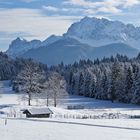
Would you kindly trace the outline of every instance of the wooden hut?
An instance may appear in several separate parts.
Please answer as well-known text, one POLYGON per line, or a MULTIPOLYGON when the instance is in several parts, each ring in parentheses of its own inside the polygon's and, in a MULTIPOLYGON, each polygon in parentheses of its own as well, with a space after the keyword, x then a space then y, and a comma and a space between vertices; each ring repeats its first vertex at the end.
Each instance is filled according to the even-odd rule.
POLYGON ((49 118, 52 113, 53 115, 53 112, 48 108, 30 108, 32 109, 27 109, 23 111, 23 114, 26 114, 26 117, 29 118, 49 118))

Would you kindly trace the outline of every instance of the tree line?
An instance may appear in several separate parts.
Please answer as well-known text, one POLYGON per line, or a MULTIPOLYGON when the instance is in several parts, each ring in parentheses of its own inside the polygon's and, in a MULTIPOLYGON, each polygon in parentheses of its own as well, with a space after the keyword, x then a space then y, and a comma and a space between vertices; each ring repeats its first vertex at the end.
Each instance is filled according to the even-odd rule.
POLYGON ((85 60, 81 60, 79 63, 75 62, 75 63, 71 65, 65 65, 62 63, 57 66, 53 66, 49 69, 56 71, 60 73, 64 76, 67 82, 67 89, 69 93, 69 94, 78 95, 89 97, 102 100, 109 100, 113 102, 115 101, 120 102, 127 103, 140 104, 140 53, 136 58, 130 59, 126 56, 118 55, 115 56, 117 57, 103 58, 102 60, 96 59, 95 61, 85 60))
POLYGON ((114 101, 126 103, 140 104, 140 54, 136 57, 131 59, 126 56, 119 55, 119 54, 114 57, 112 56, 109 58, 97 59, 93 61, 89 60, 81 60, 78 62, 73 63, 75 64, 70 64, 66 65, 62 63, 56 66, 47 67, 47 65, 35 62, 30 59, 24 59, 18 58, 14 60, 10 58, 6 55, 0 52, 0 76, 1 80, 10 79, 14 82, 13 90, 17 90, 20 87, 22 90, 21 85, 29 83, 23 78, 19 78, 22 77, 29 76, 28 71, 29 73, 29 64, 32 63, 34 72, 30 72, 35 74, 35 80, 33 77, 32 81, 34 85, 30 86, 31 91, 26 91, 31 93, 35 90, 38 94, 42 90, 47 93, 43 95, 46 97, 46 104, 53 94, 54 103, 57 99, 56 97, 60 95, 54 96, 54 90, 52 95, 52 89, 56 88, 55 91, 61 91, 61 87, 65 86, 68 93, 74 95, 79 95, 93 98, 97 99, 114 101), (63 82, 62 86, 60 80, 63 79, 62 81, 66 81, 66 86, 63 82), (17 83, 15 81, 18 79, 20 79, 17 83), (17 84, 18 82, 19 87, 17 88, 17 84), (59 79, 58 81, 57 83, 57 79, 59 79), (36 85, 35 83, 36 80, 36 85))
POLYGON ((11 80, 11 83, 14 91, 20 94, 21 94, 21 99, 24 99, 28 101, 28 105, 32 105, 31 104, 32 99, 36 98, 41 99, 46 99, 46 105, 49 106, 49 100, 53 101, 55 108, 57 104, 59 100, 60 99, 65 98, 67 97, 66 84, 64 77, 59 74, 59 73, 52 71, 49 70, 46 65, 33 61, 35 60, 29 59, 25 59, 19 58, 13 59, 9 58, 6 54, 2 53, 0 53, 0 80, 11 80))

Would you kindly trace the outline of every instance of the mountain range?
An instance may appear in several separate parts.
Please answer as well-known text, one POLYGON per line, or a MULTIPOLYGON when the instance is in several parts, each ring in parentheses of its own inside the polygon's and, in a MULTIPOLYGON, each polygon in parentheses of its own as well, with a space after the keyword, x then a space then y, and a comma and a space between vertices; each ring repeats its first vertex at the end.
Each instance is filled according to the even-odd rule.
POLYGON ((140 27, 136 27, 131 24, 125 24, 119 21, 111 21, 107 19, 102 18, 102 19, 86 17, 75 23, 74 23, 69 27, 68 31, 61 36, 59 36, 51 35, 50 37, 43 41, 37 40, 28 41, 24 39, 17 38, 16 40, 12 41, 10 45, 9 44, 9 48, 6 52, 9 56, 14 57, 32 58, 43 63, 45 63, 49 65, 55 65, 61 63, 62 61, 66 64, 72 63, 81 59, 90 59, 92 60, 96 58, 110 57, 112 54, 113 56, 117 54, 127 55, 128 57, 132 57, 136 56, 139 52, 140 48, 139 43, 140 45, 140 27))

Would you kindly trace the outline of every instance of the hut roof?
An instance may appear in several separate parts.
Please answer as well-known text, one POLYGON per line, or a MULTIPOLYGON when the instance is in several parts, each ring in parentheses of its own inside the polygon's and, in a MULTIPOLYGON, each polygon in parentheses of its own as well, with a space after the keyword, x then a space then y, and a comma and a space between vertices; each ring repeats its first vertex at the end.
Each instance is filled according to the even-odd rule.
POLYGON ((26 109, 23 113, 27 111, 31 114, 33 115, 40 114, 53 114, 53 112, 48 108, 33 108, 29 109, 26 109))

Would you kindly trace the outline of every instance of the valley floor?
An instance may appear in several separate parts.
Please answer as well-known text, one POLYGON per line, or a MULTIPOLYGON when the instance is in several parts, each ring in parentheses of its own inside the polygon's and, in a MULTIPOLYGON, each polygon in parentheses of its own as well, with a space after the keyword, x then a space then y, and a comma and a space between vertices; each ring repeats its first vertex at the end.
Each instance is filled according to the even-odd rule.
MULTIPOLYGON (((62 140, 140 140, 140 119, 128 119, 127 116, 132 115, 140 115, 140 106, 132 105, 128 104, 114 103, 113 104, 109 101, 100 101, 88 98, 81 97, 77 96, 72 96, 64 101, 62 106, 60 103, 57 108, 51 107, 50 108, 54 113, 52 118, 44 119, 28 119, 21 114, 20 110, 28 107, 25 102, 21 102, 19 99, 20 95, 18 95, 12 92, 10 86, 9 88, 7 82, 3 83, 0 83, 0 91, 1 95, 0 102, 0 139, 3 140, 62 140), (113 113, 125 114, 126 116, 122 116, 118 119, 78 119, 71 117, 64 117, 64 115, 72 116, 77 115, 81 116, 85 115, 90 116, 88 115, 93 115, 99 116, 106 113, 107 114, 113 113), (83 105, 85 109, 77 110, 66 110, 67 105, 72 105, 74 104, 83 105), (14 111, 17 117, 13 116, 14 111), (8 113, 8 118, 7 116, 8 113)), ((33 101, 32 103, 35 105, 37 104, 39 105, 42 103, 33 101)))

